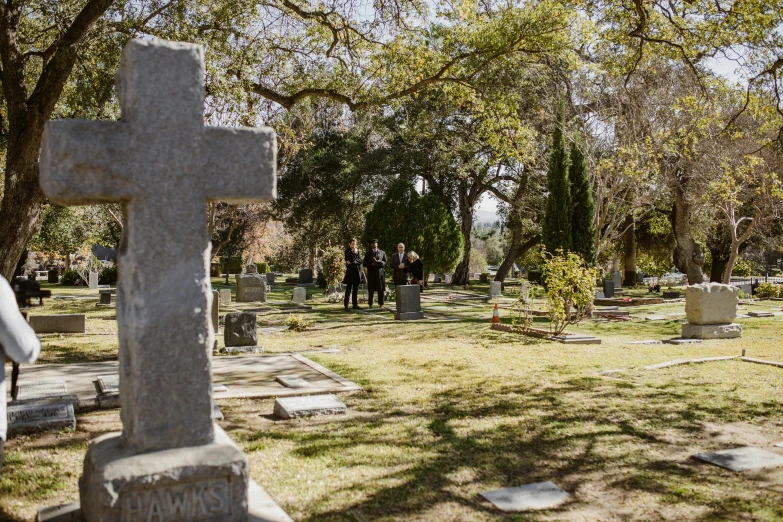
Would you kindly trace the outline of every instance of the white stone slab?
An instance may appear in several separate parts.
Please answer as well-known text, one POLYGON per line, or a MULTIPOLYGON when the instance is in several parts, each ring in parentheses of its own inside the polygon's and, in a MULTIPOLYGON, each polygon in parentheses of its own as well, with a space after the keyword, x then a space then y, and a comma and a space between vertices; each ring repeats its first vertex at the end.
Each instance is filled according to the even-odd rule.
POLYGON ((749 311, 747 315, 750 317, 774 317, 774 315, 772 312, 762 311, 749 311))
POLYGON ((628 344, 637 345, 653 345, 662 344, 662 340, 642 340, 638 341, 633 341, 628 343, 628 344))
POLYGON ((553 339, 563 344, 601 344, 601 339, 592 336, 582 335, 565 335, 563 336, 557 336, 553 337, 553 339))
POLYGON ((668 318, 666 316, 660 315, 650 315, 652 316, 648 316, 644 317, 645 320, 650 321, 660 321, 665 320, 668 318))
POLYGON ((298 287, 294 288, 292 300, 296 303, 301 304, 305 303, 307 296, 306 288, 298 287))
POLYGON ((104 376, 99 376, 96 382, 97 382, 98 392, 101 393, 119 393, 119 375, 106 375, 104 376))
POLYGON ((669 339, 663 340, 663 344, 672 344, 676 345, 689 344, 697 344, 702 343, 702 339, 690 339, 678 338, 669 339))
POLYGON ((276 381, 285 386, 291 388, 304 388, 311 387, 310 383, 303 379, 297 375, 280 375, 276 377, 276 381))
POLYGON ((734 471, 741 471, 783 466, 783 456, 757 448, 751 447, 742 447, 732 449, 705 453, 694 455, 693 458, 734 471))
POLYGON ((480 495, 504 512, 514 512, 552 508, 557 506, 569 499, 570 495, 550 481, 514 487, 506 488, 481 493, 480 495))
POLYGON ((60 379, 53 380, 43 380, 35 382, 22 382, 17 384, 18 388, 18 392, 17 399, 22 400, 62 396, 67 394, 65 381, 60 379))
POLYGON ((301 397, 288 397, 276 399, 274 406, 274 414, 279 417, 284 419, 288 419, 306 416, 333 414, 341 414, 347 412, 347 407, 334 395, 331 394, 327 395, 320 395, 301 397))
POLYGON ((213 385, 213 393, 228 393, 228 388, 224 385, 221 384, 217 385, 213 385))

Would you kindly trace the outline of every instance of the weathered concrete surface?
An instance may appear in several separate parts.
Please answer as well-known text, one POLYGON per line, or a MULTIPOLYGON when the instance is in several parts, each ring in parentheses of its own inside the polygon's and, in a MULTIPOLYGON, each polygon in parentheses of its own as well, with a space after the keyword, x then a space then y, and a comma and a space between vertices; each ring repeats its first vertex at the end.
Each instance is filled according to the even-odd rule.
POLYGON ((686 288, 686 305, 685 310, 688 323, 697 325, 731 324, 736 319, 738 302, 738 288, 717 283, 706 283, 697 285, 691 285, 686 288))
POLYGON ((742 331, 742 325, 736 323, 724 324, 712 324, 702 325, 686 323, 682 325, 682 338, 703 339, 724 339, 737 338, 741 337, 742 331))

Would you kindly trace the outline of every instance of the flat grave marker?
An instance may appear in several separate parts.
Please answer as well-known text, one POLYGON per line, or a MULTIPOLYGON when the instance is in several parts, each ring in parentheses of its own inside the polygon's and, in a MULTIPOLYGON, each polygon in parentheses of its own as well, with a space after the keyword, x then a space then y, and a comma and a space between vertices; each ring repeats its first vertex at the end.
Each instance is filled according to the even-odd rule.
POLYGON ((662 340, 642 340, 638 341, 632 341, 627 344, 636 345, 653 345, 662 344, 662 340))
POLYGON ((754 447, 741 447, 725 450, 705 453, 693 455, 693 458, 737 472, 742 471, 783 466, 783 456, 754 447))
POLYGON ((53 314, 51 315, 28 315, 28 321, 36 334, 53 333, 86 333, 86 314, 53 314))
POLYGON ((774 315, 772 312, 762 311, 749 311, 747 315, 750 317, 756 318, 765 317, 774 317, 774 315))
POLYGON ((307 388, 311 387, 310 383, 309 383, 298 375, 280 375, 276 377, 276 381, 285 386, 289 388, 307 388))
POLYGON ((21 400, 32 399, 38 399, 50 397, 57 397, 66 395, 67 391, 65 381, 60 379, 55 379, 51 380, 44 380, 33 382, 24 381, 17 384, 18 392, 17 399, 21 400))
POLYGON ((276 399, 274 406, 274 415, 283 419, 290 419, 307 416, 322 415, 343 414, 347 412, 347 408, 345 404, 332 394, 326 395, 319 395, 300 397, 286 397, 276 399))
POLYGON ((554 508, 569 499, 570 495, 550 481, 514 487, 510 487, 481 493, 479 494, 503 512, 519 512, 523 511, 554 508))
POLYGON ((7 414, 8 428, 7 433, 9 437, 26 434, 37 433, 44 431, 55 431, 67 428, 75 429, 76 425, 73 404, 67 400, 37 399, 13 401, 7 405, 7 414))
POLYGON ((601 339, 597 338, 593 336, 573 334, 574 335, 567 335, 555 336, 551 339, 553 339, 560 343, 565 344, 601 344, 601 339))
POLYGON ((697 344, 702 343, 702 339, 680 338, 674 338, 670 339, 666 339, 662 341, 665 344, 682 345, 687 344, 697 344))

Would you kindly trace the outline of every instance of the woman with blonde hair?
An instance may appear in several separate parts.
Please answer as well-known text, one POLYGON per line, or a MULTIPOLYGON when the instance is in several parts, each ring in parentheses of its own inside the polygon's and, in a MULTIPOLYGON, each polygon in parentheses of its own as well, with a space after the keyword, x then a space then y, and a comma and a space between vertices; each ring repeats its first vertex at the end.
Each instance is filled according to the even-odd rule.
POLYGON ((421 291, 423 292, 424 288, 423 274, 423 265, 417 253, 413 251, 408 253, 408 258, 410 262, 408 269, 412 276, 412 282, 419 285, 421 291))

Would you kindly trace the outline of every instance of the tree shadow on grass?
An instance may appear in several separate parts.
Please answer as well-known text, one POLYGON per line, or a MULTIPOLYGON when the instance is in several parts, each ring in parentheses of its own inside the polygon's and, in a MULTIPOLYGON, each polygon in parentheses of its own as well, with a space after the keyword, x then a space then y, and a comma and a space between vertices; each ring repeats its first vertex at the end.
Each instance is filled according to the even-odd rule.
MULTIPOLYGON (((322 498, 309 507, 306 520, 405 519, 433 515, 439 505, 457 505, 466 512, 505 520, 520 516, 500 513, 477 495, 483 490, 551 480, 568 491, 576 492, 587 480, 617 491, 616 497, 631 496, 638 491, 653 493, 664 504, 678 504, 729 519, 741 518, 758 509, 773 509, 766 500, 757 506, 739 493, 733 503, 717 499, 737 485, 729 479, 715 481, 717 491, 702 497, 671 494, 679 488, 696 488, 705 480, 714 480, 715 471, 692 463, 671 462, 655 456, 658 450, 677 450, 679 444, 661 433, 672 430, 689 439, 705 436, 701 420, 721 421, 728 417, 722 408, 705 403, 696 388, 676 391, 649 387, 624 388, 602 379, 579 377, 545 385, 530 383, 502 385, 486 380, 464 388, 457 385, 432 393, 429 404, 401 405, 380 396, 355 396, 363 415, 312 425, 280 424, 270 431, 258 432, 258 436, 295 444, 294 455, 307 459, 332 459, 335 467, 349 469, 368 465, 368 454, 351 452, 358 446, 369 448, 393 446, 401 457, 397 467, 378 461, 376 468, 387 468, 374 483, 365 481, 344 488, 362 499, 337 507, 322 498), (411 427, 417 425, 426 429, 426 436, 416 436, 411 427), (329 508, 318 508, 322 499, 329 508)), ((577 496, 571 504, 540 514, 525 514, 526 520, 546 516, 567 519, 568 507, 587 507, 577 496)), ((765 416, 783 413, 779 403, 736 408, 765 416)), ((340 497, 339 487, 331 493, 340 497)))

